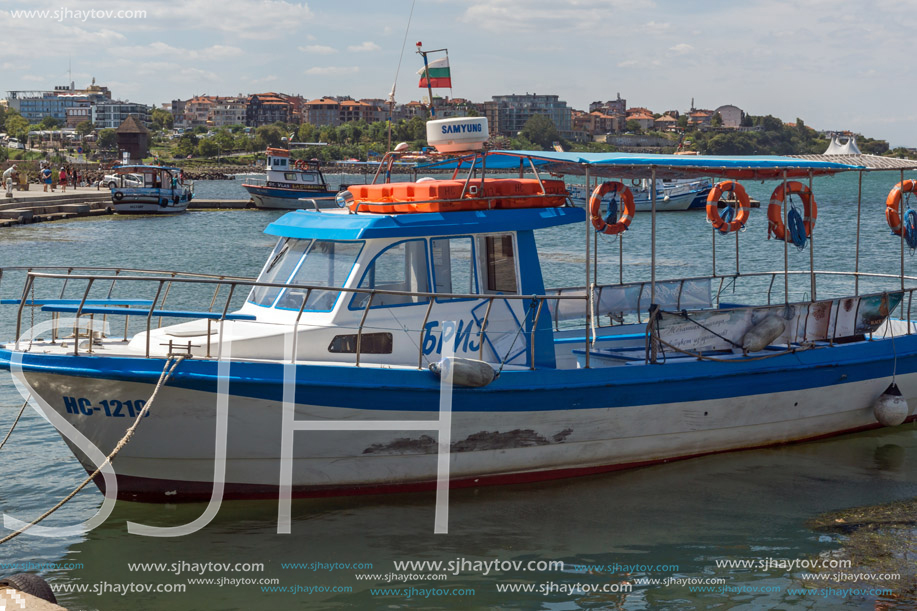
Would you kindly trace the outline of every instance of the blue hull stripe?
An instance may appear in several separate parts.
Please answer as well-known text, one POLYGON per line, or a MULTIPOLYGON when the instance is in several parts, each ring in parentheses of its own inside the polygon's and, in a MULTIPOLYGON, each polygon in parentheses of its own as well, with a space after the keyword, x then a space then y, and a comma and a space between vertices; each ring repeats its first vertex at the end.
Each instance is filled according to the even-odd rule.
MULTIPOLYGON (((624 366, 602 369, 506 371, 488 387, 476 389, 455 388, 454 411, 483 412, 549 411, 648 405, 729 398, 824 387, 892 376, 893 358, 891 341, 883 340, 807 351, 759 361, 732 363, 690 361, 653 366, 624 366)), ((399 370, 327 365, 297 365, 297 403, 375 410, 434 412, 438 410, 439 381, 427 370, 399 370)), ((74 376, 139 382, 155 384, 165 362, 161 359, 24 354, 23 370, 74 376)), ((280 401, 283 364, 240 362, 232 364, 231 395, 280 401)), ((168 386, 215 393, 217 361, 193 359, 180 364, 168 386)), ((917 335, 896 338, 898 376, 917 372, 917 335)), ((0 368, 9 369, 11 352, 0 349, 0 368)))
POLYGON ((335 197, 337 193, 336 191, 316 191, 292 189, 274 188, 261 187, 249 185, 242 185, 250 194, 288 199, 309 198, 318 198, 335 197))

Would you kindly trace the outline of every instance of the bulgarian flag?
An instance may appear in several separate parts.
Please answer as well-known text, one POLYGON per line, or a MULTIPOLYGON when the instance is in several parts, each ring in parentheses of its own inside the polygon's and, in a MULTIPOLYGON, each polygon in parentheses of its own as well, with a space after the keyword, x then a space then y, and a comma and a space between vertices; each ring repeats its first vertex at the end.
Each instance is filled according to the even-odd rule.
POLYGON ((420 88, 428 88, 428 81, 427 74, 429 77, 429 86, 433 88, 452 88, 451 75, 449 66, 448 57, 444 57, 429 63, 428 67, 422 68, 416 73, 421 76, 419 83, 420 88))

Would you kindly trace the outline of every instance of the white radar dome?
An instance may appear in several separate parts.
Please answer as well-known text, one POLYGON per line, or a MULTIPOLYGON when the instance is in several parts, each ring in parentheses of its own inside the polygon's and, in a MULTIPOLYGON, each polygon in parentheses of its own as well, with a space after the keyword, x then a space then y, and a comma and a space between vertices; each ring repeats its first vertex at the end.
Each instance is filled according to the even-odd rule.
POLYGON ((487 117, 463 117, 427 121, 426 126, 428 144, 434 147, 438 152, 447 153, 480 150, 489 137, 487 117))

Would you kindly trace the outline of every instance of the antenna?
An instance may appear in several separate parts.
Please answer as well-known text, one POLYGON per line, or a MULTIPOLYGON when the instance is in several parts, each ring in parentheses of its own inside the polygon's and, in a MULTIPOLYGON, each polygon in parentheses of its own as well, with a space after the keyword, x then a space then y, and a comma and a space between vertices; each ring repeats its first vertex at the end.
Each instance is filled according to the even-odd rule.
POLYGON ((388 133, 388 137, 387 150, 391 150, 391 144, 392 126, 395 101, 395 92, 405 46, 416 1, 417 0, 413 0, 411 7, 400 54, 394 82, 389 97, 389 110, 388 133))

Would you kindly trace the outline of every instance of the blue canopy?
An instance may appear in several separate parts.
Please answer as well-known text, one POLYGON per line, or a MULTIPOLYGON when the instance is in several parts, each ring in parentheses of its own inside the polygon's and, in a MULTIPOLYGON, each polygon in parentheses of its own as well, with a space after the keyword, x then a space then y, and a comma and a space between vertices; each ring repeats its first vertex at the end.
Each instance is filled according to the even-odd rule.
POLYGON ((320 212, 312 210, 300 210, 286 214, 269 225, 265 230, 266 234, 291 238, 336 240, 457 235, 539 229, 584 221, 586 212, 581 208, 565 207, 540 208, 483 210, 442 213, 408 213, 392 215, 367 214, 349 214, 335 211, 329 212, 320 212))
POLYGON ((793 178, 821 175, 866 168, 837 162, 778 156, 730 156, 615 153, 593 153, 495 150, 487 152, 483 159, 479 156, 471 156, 434 163, 417 165, 417 169, 469 169, 473 162, 477 168, 530 170, 533 163, 539 170, 558 173, 584 175, 587 169, 591 176, 634 178, 646 178, 654 168, 657 178, 678 178, 704 176, 714 176, 737 179, 777 179, 785 176, 793 178))

